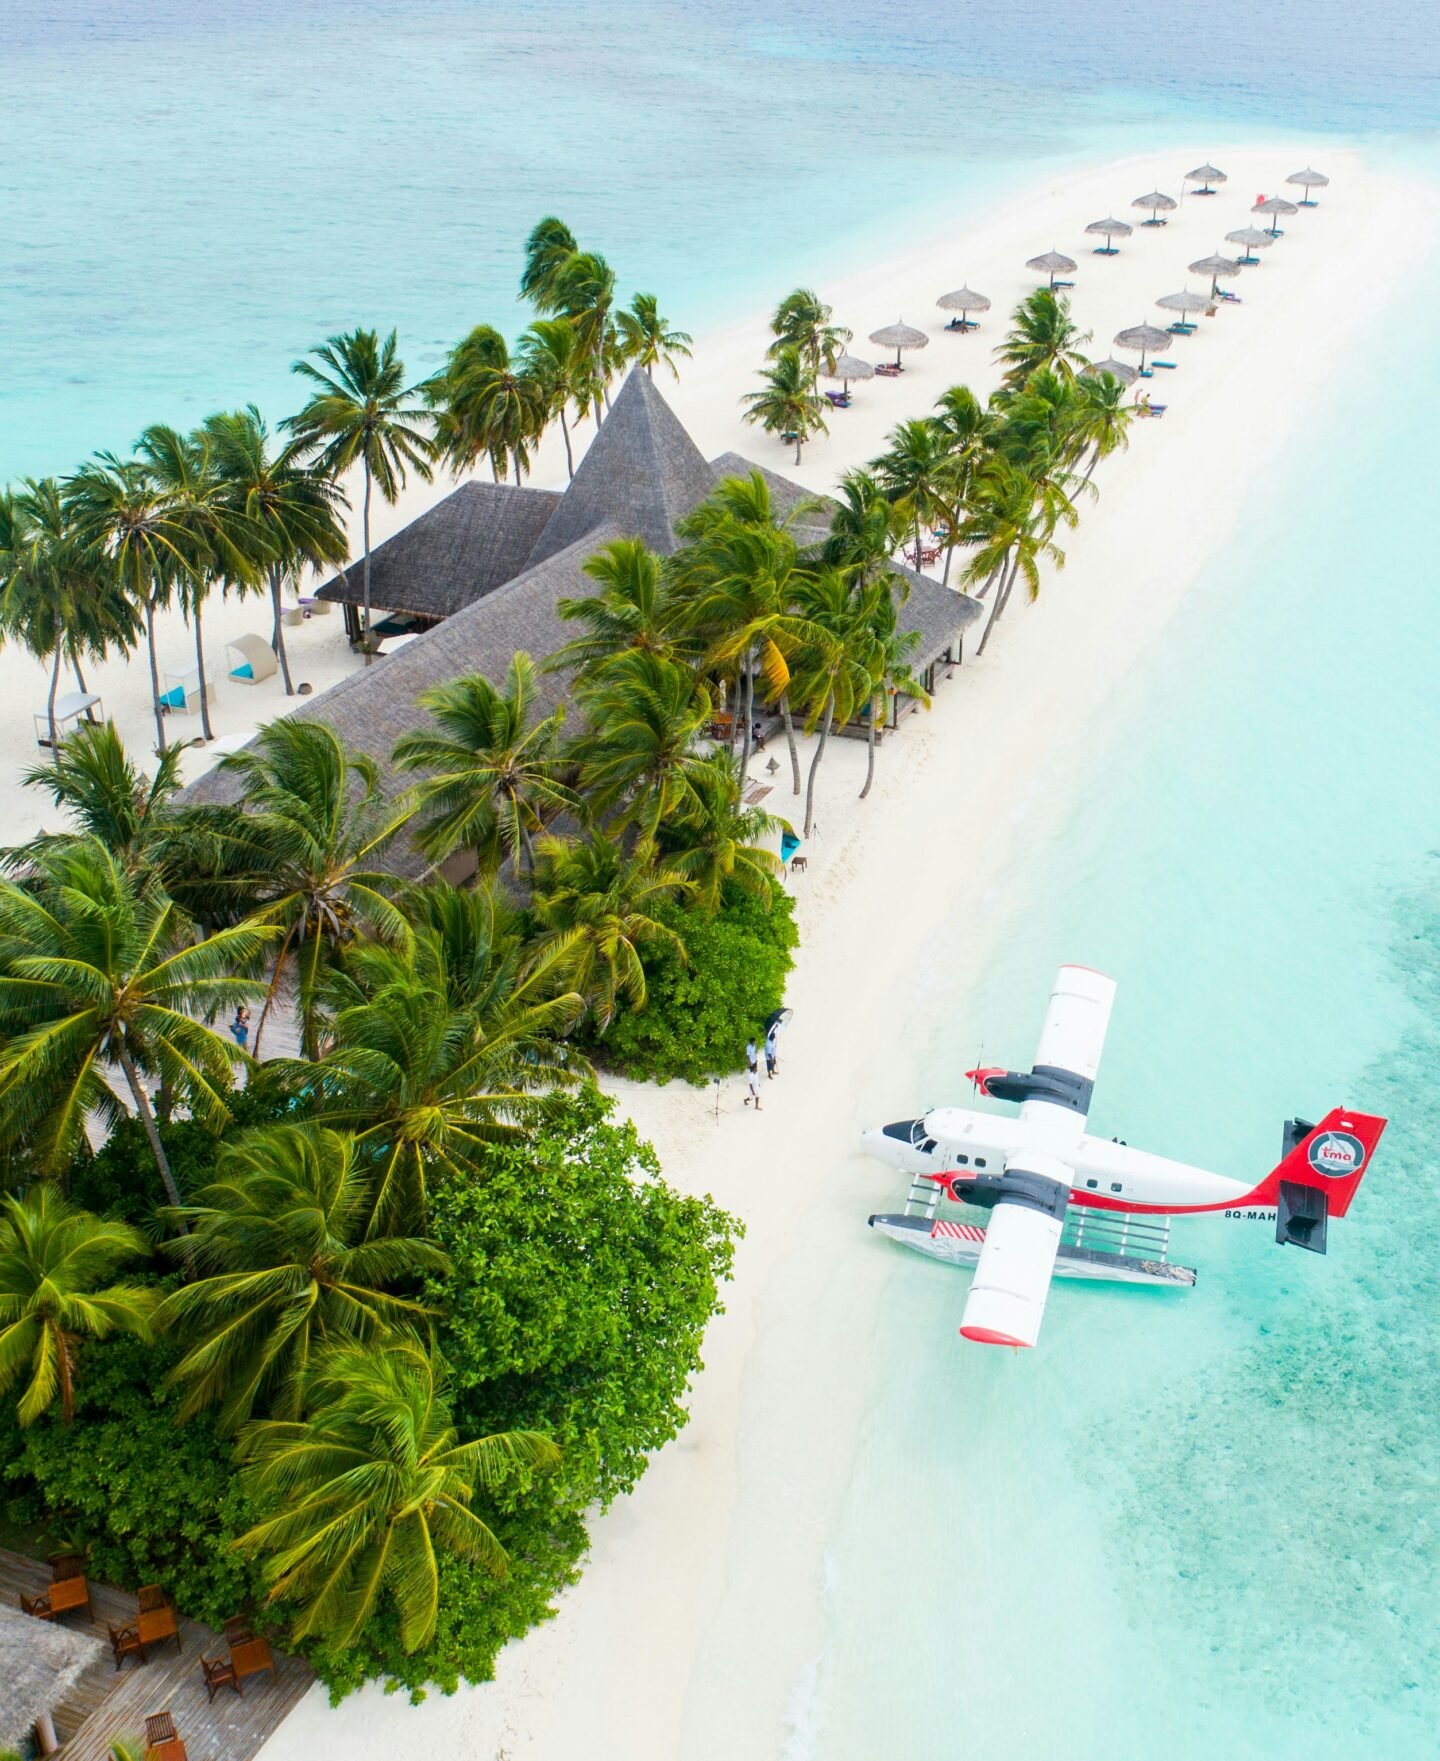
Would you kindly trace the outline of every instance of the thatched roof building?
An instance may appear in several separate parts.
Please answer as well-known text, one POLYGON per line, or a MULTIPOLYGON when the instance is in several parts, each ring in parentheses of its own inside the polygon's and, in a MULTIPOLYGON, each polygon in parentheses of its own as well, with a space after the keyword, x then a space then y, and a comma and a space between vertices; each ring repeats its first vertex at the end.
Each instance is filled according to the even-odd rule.
MULTIPOLYGON (((595 591, 581 565, 605 544, 621 536, 638 536, 662 554, 677 549, 676 525, 726 477, 761 471, 779 509, 819 499, 799 485, 732 452, 708 463, 650 380, 638 368, 626 381, 564 495, 502 485, 466 485, 381 547, 372 556, 372 604, 432 617, 453 606, 442 622, 292 712, 298 717, 327 722, 350 747, 375 759, 396 793, 402 782, 389 768, 390 753, 401 735, 426 725, 428 718, 416 701, 427 687, 475 672, 498 681, 519 649, 542 661, 577 633, 556 612, 557 601, 595 591), (503 582, 494 578, 527 529, 532 533, 523 566, 503 582), (491 509, 502 535, 480 530, 485 509, 491 509)), ((983 610, 979 602, 896 564, 908 587, 902 624, 921 632, 915 670, 931 672, 983 610)), ((237 794, 233 778, 212 770, 185 792, 192 802, 222 802, 237 794)), ((386 854, 387 867, 413 876, 425 863, 403 837, 386 854)), ((541 674, 538 706, 543 713, 564 698, 569 685, 564 674, 541 674)), ((824 538, 830 519, 819 511, 798 521, 794 533, 803 544, 824 538)), ((357 602, 361 571, 352 563, 346 583, 328 583, 324 596, 357 602)))
POLYGON ((53 1712, 85 1673, 107 1657, 107 1646, 91 1634, 23 1614, 16 1607, 0 1606, 0 1748, 24 1751, 39 1716, 53 1712))

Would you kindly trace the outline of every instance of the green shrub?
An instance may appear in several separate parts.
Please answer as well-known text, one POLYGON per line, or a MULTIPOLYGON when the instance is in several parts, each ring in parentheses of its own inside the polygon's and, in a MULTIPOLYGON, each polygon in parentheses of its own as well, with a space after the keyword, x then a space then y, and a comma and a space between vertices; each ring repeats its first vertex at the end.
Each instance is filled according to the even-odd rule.
POLYGON ((519 1427, 546 1431, 563 1449, 560 1467, 544 1475, 518 1469, 474 1506, 510 1552, 510 1574, 502 1581, 449 1555, 441 1560, 440 1616, 433 1641, 407 1657, 388 1604, 343 1655, 312 1648, 311 1658, 336 1697, 377 1676, 418 1695, 429 1681, 443 1689, 491 1679, 498 1649, 553 1613, 556 1595, 575 1580, 589 1542, 585 1514, 636 1484, 651 1454, 679 1432, 707 1321, 719 1310, 718 1283, 729 1276, 738 1224, 709 1201, 679 1194, 659 1181, 655 1154, 630 1125, 609 1122, 613 1106, 592 1085, 556 1105, 547 1123, 527 1142, 484 1149, 473 1181, 450 1184, 435 1212, 435 1232, 452 1258, 452 1272, 431 1286, 431 1296, 446 1312, 438 1343, 450 1366, 455 1420, 462 1437, 519 1427))
POLYGON ((668 948, 646 947, 642 954, 648 993, 645 1009, 618 1013, 605 1037, 587 1046, 598 1062, 636 1079, 663 1083, 677 1077, 701 1085, 714 1076, 742 1068, 746 1040, 761 1034, 765 1021, 781 1004, 798 939, 790 896, 776 885, 768 911, 764 900, 738 891, 728 892, 722 909, 710 918, 684 905, 663 905, 653 914, 680 935, 689 957, 687 965, 668 948))

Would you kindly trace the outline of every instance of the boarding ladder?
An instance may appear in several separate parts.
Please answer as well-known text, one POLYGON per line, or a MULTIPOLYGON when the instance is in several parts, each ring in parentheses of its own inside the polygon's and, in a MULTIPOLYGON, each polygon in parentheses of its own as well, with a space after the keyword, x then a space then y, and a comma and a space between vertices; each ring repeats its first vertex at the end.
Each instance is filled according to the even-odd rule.
POLYGON ((912 1176, 912 1182, 904 1204, 904 1215, 933 1221, 944 1190, 940 1182, 918 1175, 912 1176))

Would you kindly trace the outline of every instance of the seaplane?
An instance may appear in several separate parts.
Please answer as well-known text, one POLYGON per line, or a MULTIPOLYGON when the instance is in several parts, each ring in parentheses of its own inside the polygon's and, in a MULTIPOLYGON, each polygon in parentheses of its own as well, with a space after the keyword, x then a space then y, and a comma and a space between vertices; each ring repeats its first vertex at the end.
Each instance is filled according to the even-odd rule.
POLYGON ((1258 1182, 1239 1180, 1086 1133, 1087 1118, 1117 987, 1113 979, 1086 967, 1068 964, 1059 971, 1029 1072, 982 1067, 965 1073, 982 1095, 1019 1106, 1016 1117, 949 1105, 863 1132, 864 1147, 878 1159, 912 1176, 905 1214, 870 1216, 872 1229, 928 1256, 975 1269, 960 1328, 962 1338, 982 1344, 1031 1348, 1037 1343, 1052 1276, 1176 1287, 1194 1286, 1196 1271, 1168 1259, 1170 1219, 1211 1212, 1242 1220, 1274 1221, 1276 1242, 1325 1254, 1328 1219, 1345 1217, 1387 1123, 1380 1117, 1337 1107, 1316 1124, 1295 1118, 1285 1123, 1280 1162, 1258 1182), (988 1212, 988 1224, 952 1220, 937 1214, 945 1201, 988 1212))

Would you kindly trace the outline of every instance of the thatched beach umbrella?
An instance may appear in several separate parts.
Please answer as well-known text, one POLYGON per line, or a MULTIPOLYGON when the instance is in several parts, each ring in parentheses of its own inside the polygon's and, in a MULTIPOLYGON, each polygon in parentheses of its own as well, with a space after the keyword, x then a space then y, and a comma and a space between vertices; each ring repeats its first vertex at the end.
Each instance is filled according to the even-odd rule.
POLYGON ((926 347, 930 338, 923 332, 906 325, 901 321, 870 334, 869 340, 885 348, 894 348, 896 352, 895 367, 901 367, 901 352, 906 349, 916 349, 926 347))
POLYGON ((1076 262, 1055 250, 1027 260, 1026 267, 1035 271, 1048 274, 1052 291, 1058 274, 1069 274, 1076 269, 1076 262))
POLYGON ((1141 355, 1141 373, 1144 373, 1147 353, 1167 347, 1171 339, 1168 333, 1148 324, 1143 324, 1117 333, 1113 340, 1116 346, 1139 351, 1141 355))
MULTIPOLYGON (((1183 291, 1159 297, 1155 302, 1158 307, 1181 314, 1211 311, 1212 307, 1211 299, 1184 289, 1183 291)), ((1193 329, 1193 325, 1186 328, 1193 329)))
POLYGON ((1095 247, 1094 254, 1102 254, 1111 255, 1118 254, 1118 248, 1111 242, 1114 238, 1130 236, 1134 228, 1128 223, 1110 217, 1088 224, 1084 231, 1090 235, 1103 235, 1106 242, 1101 246, 1095 247))
POLYGON ((937 307, 960 314, 959 318, 951 321, 947 327, 963 331, 978 328, 978 324, 967 319, 964 315, 969 312, 982 312, 990 310, 991 300, 984 295, 969 289, 968 285, 941 296, 937 301, 937 307))
POLYGON ((1168 223, 1159 217, 1161 212, 1169 213, 1177 208, 1177 202, 1172 198, 1157 191, 1134 199, 1131 205, 1137 208, 1149 209, 1151 217, 1140 223, 1144 226, 1151 227, 1163 226, 1168 223))
POLYGON ((848 395, 851 380, 867 380, 874 377, 875 371, 873 365, 857 357, 843 353, 834 360, 833 365, 823 370, 823 377, 841 380, 848 395))
POLYGON ((1269 232, 1272 239, 1281 235, 1277 219, 1282 215, 1292 214, 1298 211, 1298 205, 1280 196, 1274 196, 1254 203, 1251 212, 1272 215, 1272 225, 1269 232))
POLYGON ((1235 260, 1215 255, 1194 261, 1188 266, 1191 272, 1210 275, 1212 279, 1212 298, 1218 296, 1218 282, 1221 277, 1231 277, 1239 274, 1239 265, 1235 260))
MULTIPOLYGON (((1328 187, 1329 178, 1309 168, 1291 175, 1285 180, 1287 184, 1296 185, 1308 190, 1324 187, 1328 187)), ((1318 206, 1318 202, 1306 196, 1301 198, 1298 205, 1312 207, 1318 206)))
POLYGON ((1203 187, 1191 193, 1198 195, 1210 195, 1218 192, 1210 186, 1228 181, 1227 175, 1212 165, 1205 164, 1184 175, 1183 183, 1201 183, 1203 187))
POLYGON ((1080 376, 1097 379, 1107 374, 1113 377, 1123 385, 1129 387, 1138 377, 1137 369, 1112 357, 1101 361, 1089 363, 1080 370, 1080 376))
POLYGON ((1225 235, 1226 241, 1243 247, 1245 253, 1234 259, 1240 266, 1257 266, 1261 260, 1252 253, 1257 249, 1268 248, 1275 242, 1269 233, 1263 230, 1252 228, 1242 228, 1225 235))

